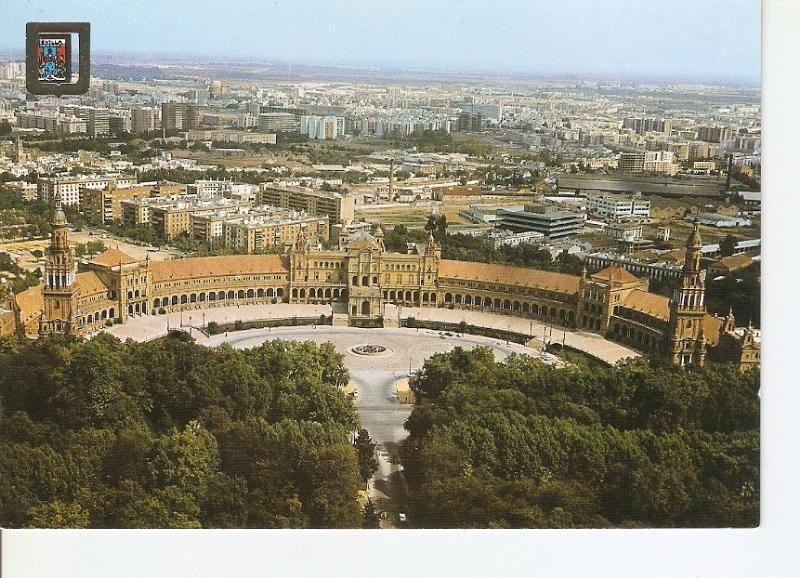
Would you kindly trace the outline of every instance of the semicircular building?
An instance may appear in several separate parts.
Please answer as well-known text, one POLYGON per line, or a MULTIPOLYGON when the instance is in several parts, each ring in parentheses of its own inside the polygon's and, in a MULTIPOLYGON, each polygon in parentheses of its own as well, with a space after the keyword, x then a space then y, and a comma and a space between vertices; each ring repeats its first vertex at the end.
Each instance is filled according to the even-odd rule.
POLYGON ((439 246, 431 236, 425 245, 411 244, 405 253, 386 251, 380 227, 373 235, 362 231, 351 236, 341 249, 322 250, 301 236, 285 254, 197 257, 160 261, 138 260, 114 248, 78 265, 69 246, 68 231, 60 200, 56 199, 50 245, 47 250, 43 284, 10 297, 11 322, 3 324, 20 334, 71 333, 81 335, 139 316, 233 304, 306 303, 337 303, 345 307, 350 319, 382 318, 386 305, 456 308, 535 319, 565 327, 591 331, 662 357, 675 366, 703 366, 708 356, 738 363, 743 370, 760 364, 760 335, 751 327, 737 328, 732 314, 722 318, 706 313, 704 275, 700 268, 701 240, 697 225, 687 242, 681 284, 671 298, 648 292, 648 282, 616 266, 580 276, 496 264, 442 259, 439 246))

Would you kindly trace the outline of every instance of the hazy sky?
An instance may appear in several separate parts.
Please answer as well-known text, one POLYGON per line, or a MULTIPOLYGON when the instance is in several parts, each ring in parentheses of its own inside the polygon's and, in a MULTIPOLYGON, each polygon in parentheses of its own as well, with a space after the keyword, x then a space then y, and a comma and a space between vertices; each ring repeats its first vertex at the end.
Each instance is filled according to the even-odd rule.
POLYGON ((682 78, 760 83, 760 1, 754 0, 515 0, 493 3, 486 0, 269 0, 261 2, 254 0, 66 0, 50 1, 0 0, 0 50, 23 50, 26 21, 68 20, 92 22, 92 52, 243 57, 285 63, 372 66, 391 68, 556 75, 600 75, 662 79, 682 78))

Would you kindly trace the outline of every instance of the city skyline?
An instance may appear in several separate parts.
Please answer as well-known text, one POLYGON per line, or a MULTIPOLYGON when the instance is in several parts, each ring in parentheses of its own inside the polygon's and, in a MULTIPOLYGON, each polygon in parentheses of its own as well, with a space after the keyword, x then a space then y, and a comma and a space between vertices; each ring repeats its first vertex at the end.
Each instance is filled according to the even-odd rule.
POLYGON ((683 0, 672 3, 668 12, 655 5, 612 0, 592 4, 575 0, 556 4, 511 2, 490 13, 484 4, 469 0, 459 5, 424 6, 416 0, 411 0, 378 7, 359 0, 334 9, 317 7, 309 1, 271 6, 264 18, 245 19, 241 16, 265 10, 250 0, 227 2, 225 11, 213 10, 193 11, 177 5, 158 5, 152 0, 139 1, 135 9, 114 12, 99 10, 97 3, 68 0, 55 7, 40 8, 18 0, 5 8, 9 16, 0 25, 0 52, 21 53, 24 30, 9 23, 30 20, 83 20, 92 22, 92 56, 204 61, 223 59, 254 62, 392 72, 511 75, 517 77, 577 78, 760 85, 760 3, 751 1, 690 3, 683 0), (157 21, 149 17, 158 11, 157 21), (703 24, 690 27, 687 22, 703 24))

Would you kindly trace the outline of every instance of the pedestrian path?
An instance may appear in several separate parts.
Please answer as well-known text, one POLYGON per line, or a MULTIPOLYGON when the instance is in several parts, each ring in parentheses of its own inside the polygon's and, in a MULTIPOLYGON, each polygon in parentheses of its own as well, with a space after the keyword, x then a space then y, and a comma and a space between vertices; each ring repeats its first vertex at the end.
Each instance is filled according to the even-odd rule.
POLYGON ((331 309, 330 305, 280 304, 259 304, 218 307, 171 313, 163 315, 143 315, 129 319, 124 323, 104 330, 122 340, 131 339, 138 341, 146 341, 166 335, 169 329, 182 329, 188 332, 193 332, 211 322, 222 324, 233 323, 238 320, 245 322, 270 319, 285 319, 318 317, 322 315, 330 315, 331 309))
POLYGON ((470 325, 509 331, 531 336, 534 343, 538 341, 545 343, 562 343, 568 347, 581 351, 604 362, 612 365, 623 359, 639 357, 640 353, 623 345, 606 339, 599 334, 555 326, 551 326, 538 320, 456 309, 434 308, 400 307, 395 314, 402 319, 414 318, 418 320, 435 321, 457 324, 463 321, 470 325))

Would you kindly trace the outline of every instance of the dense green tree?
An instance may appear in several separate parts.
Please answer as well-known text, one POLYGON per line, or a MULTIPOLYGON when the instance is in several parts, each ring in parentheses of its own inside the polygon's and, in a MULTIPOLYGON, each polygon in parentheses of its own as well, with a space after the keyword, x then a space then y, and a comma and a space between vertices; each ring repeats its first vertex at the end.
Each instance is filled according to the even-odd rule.
POLYGON ((380 516, 378 511, 374 506, 374 505, 369 497, 362 508, 363 523, 362 521, 362 528, 367 529, 376 529, 380 528, 380 516))
POLYGON ((354 445, 357 451, 358 465, 361 480, 366 485, 379 466, 374 455, 376 445, 372 440, 367 430, 363 428, 358 430, 354 445))
POLYGON ((248 527, 360 527, 363 519, 356 499, 360 476, 357 452, 348 435, 359 423, 351 400, 338 387, 349 379, 341 357, 331 345, 271 341, 253 350, 239 351, 227 346, 207 349, 187 340, 168 338, 147 343, 121 342, 106 334, 84 341, 69 336, 53 336, 33 341, 16 337, 0 340, 0 524, 8 527, 219 528, 248 527))
POLYGON ((706 279, 706 304, 709 311, 721 316, 726 316, 732 307, 738 325, 745 325, 751 321, 756 327, 760 327, 761 291, 761 279, 760 262, 756 261, 747 267, 723 276, 719 279, 706 279))
POLYGON ((89 513, 83 509, 79 503, 64 503, 59 500, 55 500, 31 508, 28 512, 29 523, 28 527, 35 528, 46 527, 68 529, 80 529, 89 527, 89 513))
POLYGON ((737 240, 732 234, 728 234, 720 241, 719 246, 720 255, 724 257, 732 256, 735 251, 737 240))
POLYGON ((459 349, 430 357, 410 381, 418 401, 406 424, 410 434, 400 450, 410 488, 410 521, 421 527, 599 527, 753 526, 758 524, 759 376, 757 370, 741 374, 736 366, 714 365, 688 372, 660 366, 642 359, 612 367, 569 367, 557 369, 525 356, 512 356, 500 364, 485 347, 467 351, 459 349))

